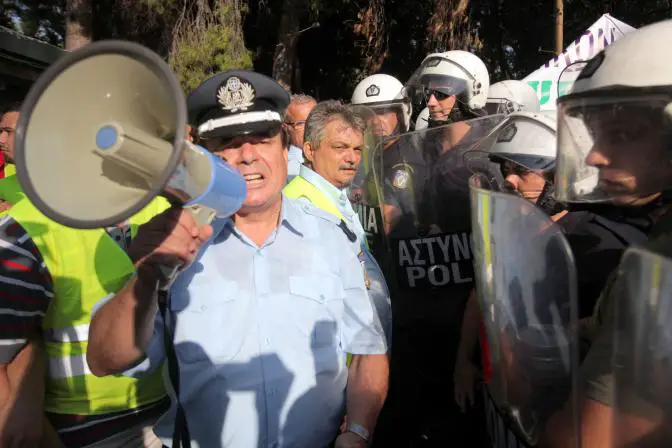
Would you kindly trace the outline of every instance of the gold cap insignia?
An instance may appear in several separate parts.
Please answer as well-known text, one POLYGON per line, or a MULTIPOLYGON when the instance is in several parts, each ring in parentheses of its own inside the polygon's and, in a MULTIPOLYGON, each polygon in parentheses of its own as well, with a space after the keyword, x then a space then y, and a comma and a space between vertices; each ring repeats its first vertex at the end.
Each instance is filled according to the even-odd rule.
POLYGON ((217 98, 223 109, 234 113, 239 110, 244 111, 253 105, 255 97, 255 91, 253 87, 250 83, 241 80, 237 77, 230 77, 223 86, 220 87, 217 93, 217 98))

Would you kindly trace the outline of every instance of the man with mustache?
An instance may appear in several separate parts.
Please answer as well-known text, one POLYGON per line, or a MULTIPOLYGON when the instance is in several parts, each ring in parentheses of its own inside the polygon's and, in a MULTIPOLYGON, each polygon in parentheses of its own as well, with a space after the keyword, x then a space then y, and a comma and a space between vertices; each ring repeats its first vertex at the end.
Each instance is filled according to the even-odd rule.
MULTIPOLYGON (((290 95, 274 80, 252 71, 233 70, 213 75, 192 92, 187 101, 191 124, 197 128, 200 141, 207 149, 237 168, 246 179, 247 193, 241 209, 232 216, 199 227, 188 212, 174 209, 149 222, 139 233, 135 248, 141 256, 136 277, 118 294, 102 306, 92 321, 88 357, 90 369, 97 375, 115 374, 140 375, 158 368, 165 358, 171 371, 172 407, 154 429, 166 445, 213 447, 329 447, 366 447, 387 393, 388 362, 385 338, 375 320, 375 311, 367 295, 364 274, 351 245, 350 232, 339 219, 309 204, 285 197, 281 192, 286 183, 288 135, 282 130, 282 121, 290 95), (188 265, 171 286, 169 300, 157 303, 157 287, 167 282, 162 266, 188 265), (339 435, 339 426, 346 411, 348 426, 339 435), (346 353, 354 355, 349 368, 345 365, 346 353)), ((340 181, 346 181, 354 167, 352 155, 327 171, 340 181)))
POLYGON ((344 105, 337 101, 325 101, 318 104, 309 115, 305 126, 304 149, 306 164, 301 167, 299 175, 285 187, 284 192, 286 196, 309 202, 345 221, 349 229, 353 231, 357 239, 356 253, 367 270, 367 288, 371 299, 375 306, 389 346, 391 339, 391 316, 389 292, 381 270, 367 247, 366 235, 359 218, 348 198, 348 189, 351 185, 362 159, 362 154, 365 149, 365 135, 367 125, 363 118, 354 108, 344 105))

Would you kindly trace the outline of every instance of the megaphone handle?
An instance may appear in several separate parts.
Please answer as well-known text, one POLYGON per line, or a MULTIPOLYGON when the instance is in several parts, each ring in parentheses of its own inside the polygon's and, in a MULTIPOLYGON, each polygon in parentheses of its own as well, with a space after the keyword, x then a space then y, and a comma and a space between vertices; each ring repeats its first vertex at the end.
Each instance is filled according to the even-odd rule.
MULTIPOLYGON (((196 222, 200 226, 210 224, 215 217, 215 211, 209 208, 196 205, 190 206, 184 208, 189 211, 196 222)), ((163 275, 167 280, 159 290, 168 291, 170 287, 181 270, 186 269, 189 265, 180 265, 176 266, 159 266, 163 275)))

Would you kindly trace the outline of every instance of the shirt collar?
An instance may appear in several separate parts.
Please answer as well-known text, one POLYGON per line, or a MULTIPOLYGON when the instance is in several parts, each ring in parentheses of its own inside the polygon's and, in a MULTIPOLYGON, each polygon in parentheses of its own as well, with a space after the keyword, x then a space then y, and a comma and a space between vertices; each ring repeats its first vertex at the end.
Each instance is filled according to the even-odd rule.
POLYGON ((340 204, 342 199, 346 193, 344 189, 340 189, 329 182, 316 172, 304 165, 301 166, 299 175, 312 184, 338 204, 340 204))
MULTIPOLYGON (((303 225, 302 212, 299 205, 286 197, 284 193, 282 193, 282 199, 280 217, 279 221, 280 225, 277 227, 284 226, 293 232, 303 235, 303 225)), ((237 233, 233 219, 229 217, 225 218, 215 219, 212 223, 213 231, 212 242, 226 227, 237 233)))

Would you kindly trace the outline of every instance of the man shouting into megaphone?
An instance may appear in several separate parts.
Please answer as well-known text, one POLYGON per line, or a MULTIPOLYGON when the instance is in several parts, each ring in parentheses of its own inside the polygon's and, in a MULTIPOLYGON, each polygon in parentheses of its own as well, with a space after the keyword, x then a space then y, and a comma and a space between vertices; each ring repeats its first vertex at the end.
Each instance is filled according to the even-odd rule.
POLYGON ((198 226, 189 213, 173 209, 155 218, 139 231, 132 251, 138 262, 137 275, 96 313, 91 325, 87 359, 93 373, 100 376, 121 373, 139 377, 168 362, 173 389, 171 410, 158 422, 155 431, 167 446, 196 444, 203 447, 298 446, 325 447, 334 442, 336 447, 366 447, 387 393, 388 365, 386 341, 367 295, 362 269, 352 248, 351 232, 342 221, 310 205, 286 198, 281 192, 287 177, 287 149, 289 141, 281 126, 289 100, 288 92, 271 79, 250 71, 228 71, 206 80, 188 97, 189 117, 205 147, 237 168, 245 178, 248 190, 242 208, 231 218, 214 220, 211 226, 198 226), (158 313, 156 286, 165 280, 159 266, 189 264, 172 285, 166 313, 158 313), (340 435, 338 429, 346 411, 348 423, 340 435), (349 368, 345 363, 347 353, 354 355, 349 368))

